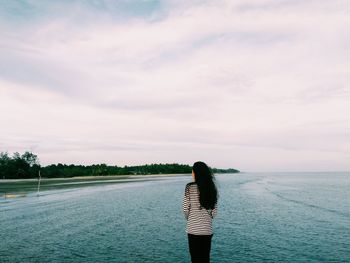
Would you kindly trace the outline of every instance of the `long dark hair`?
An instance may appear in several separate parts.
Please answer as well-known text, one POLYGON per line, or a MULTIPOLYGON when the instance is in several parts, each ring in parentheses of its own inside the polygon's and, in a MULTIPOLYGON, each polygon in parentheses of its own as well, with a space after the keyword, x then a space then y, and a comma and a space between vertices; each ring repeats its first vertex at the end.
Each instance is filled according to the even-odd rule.
POLYGON ((203 162, 194 162, 193 169, 192 167, 195 177, 195 182, 197 183, 199 191, 200 197, 200 205, 206 209, 214 209, 215 206, 217 202, 218 197, 218 193, 217 188, 215 184, 212 172, 210 168, 203 162))

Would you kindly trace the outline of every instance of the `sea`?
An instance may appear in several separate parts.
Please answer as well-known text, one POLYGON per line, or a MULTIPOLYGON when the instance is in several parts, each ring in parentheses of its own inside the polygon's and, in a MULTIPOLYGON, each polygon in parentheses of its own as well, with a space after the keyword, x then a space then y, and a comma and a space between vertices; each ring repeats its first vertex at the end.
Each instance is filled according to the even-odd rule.
MULTIPOLYGON (((17 198, 0 199, 0 262, 117 262, 123 263, 154 262, 165 263, 190 262, 187 237, 185 230, 186 221, 182 211, 182 200, 185 186, 192 178, 188 176, 161 177, 140 181, 124 181, 42 191, 38 197, 35 192, 17 198)), ((219 192, 218 215, 213 221, 214 235, 212 240, 211 261, 215 263, 252 262, 350 262, 350 173, 325 172, 321 173, 244 173, 215 175, 219 192)))

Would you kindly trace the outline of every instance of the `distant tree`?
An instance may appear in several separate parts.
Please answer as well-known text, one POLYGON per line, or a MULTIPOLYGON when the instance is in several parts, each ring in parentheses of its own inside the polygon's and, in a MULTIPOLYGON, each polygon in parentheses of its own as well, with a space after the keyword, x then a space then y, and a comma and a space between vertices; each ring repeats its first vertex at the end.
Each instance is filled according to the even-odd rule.
POLYGON ((26 151, 25 153, 21 155, 21 159, 22 159, 31 167, 35 165, 39 165, 39 161, 37 155, 34 154, 30 152, 26 151))
POLYGON ((16 151, 11 158, 7 152, 0 152, 0 177, 4 179, 7 178, 29 178, 37 176, 38 172, 40 168, 39 162, 37 156, 30 152, 26 152, 21 155, 16 151))
POLYGON ((11 172, 10 169, 10 165, 11 159, 7 152, 1 152, 0 155, 0 178, 4 179, 8 177, 6 176, 11 172))

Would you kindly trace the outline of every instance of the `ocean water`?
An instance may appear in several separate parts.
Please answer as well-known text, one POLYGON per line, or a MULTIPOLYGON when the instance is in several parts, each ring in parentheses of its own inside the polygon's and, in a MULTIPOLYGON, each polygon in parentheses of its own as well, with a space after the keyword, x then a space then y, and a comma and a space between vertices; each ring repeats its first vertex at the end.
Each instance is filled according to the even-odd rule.
MULTIPOLYGON (((191 179, 189 175, 138 182, 110 183, 74 188, 44 191, 39 198, 33 192, 25 197, 10 199, 0 199, 0 262, 159 262, 163 263, 186 262, 190 261, 185 230, 186 223, 181 210, 183 192, 186 184, 191 179)), ((243 173, 239 174, 217 175, 217 182, 220 194, 218 215, 214 222, 214 233, 211 258, 213 263, 238 262, 350 262, 350 173, 243 173)))

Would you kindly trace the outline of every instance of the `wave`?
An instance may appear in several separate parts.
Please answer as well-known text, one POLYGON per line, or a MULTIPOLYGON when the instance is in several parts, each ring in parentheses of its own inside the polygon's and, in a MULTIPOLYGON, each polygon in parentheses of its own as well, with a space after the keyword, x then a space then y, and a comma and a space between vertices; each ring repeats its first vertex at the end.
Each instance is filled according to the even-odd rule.
POLYGON ((345 218, 350 218, 350 214, 338 211, 338 210, 331 209, 316 205, 312 204, 302 201, 289 198, 284 196, 279 193, 273 191, 267 187, 264 187, 266 191, 267 191, 272 194, 278 198, 282 200, 296 204, 305 206, 307 207, 316 209, 321 210, 327 212, 333 213, 337 215, 347 217, 345 218))

